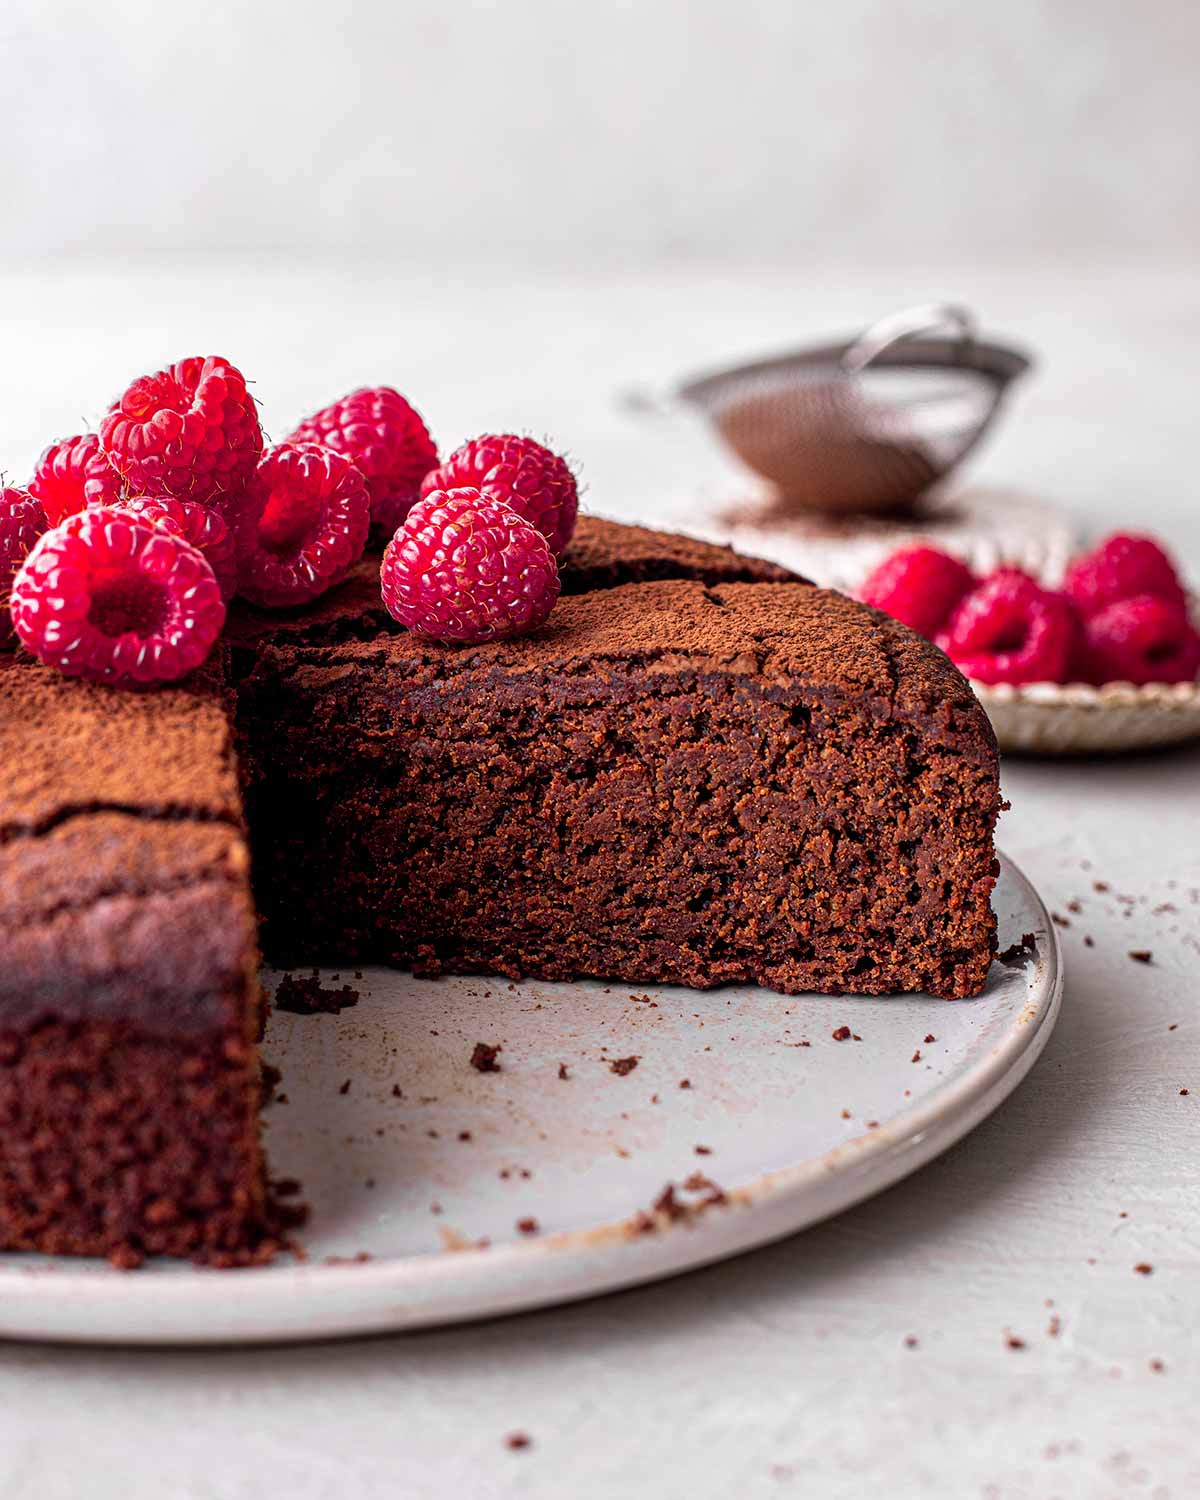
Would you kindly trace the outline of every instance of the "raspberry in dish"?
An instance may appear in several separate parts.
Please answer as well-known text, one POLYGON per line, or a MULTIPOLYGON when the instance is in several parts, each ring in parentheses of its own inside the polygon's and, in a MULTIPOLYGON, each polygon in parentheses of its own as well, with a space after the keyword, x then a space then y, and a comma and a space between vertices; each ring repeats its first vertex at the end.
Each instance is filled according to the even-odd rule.
POLYGON ((390 615, 425 639, 468 644, 507 638, 534 629, 548 617, 558 597, 561 585, 554 556, 544 535, 504 502, 468 486, 445 491, 433 490, 415 505, 385 552, 381 572, 382 597, 390 615))
POLYGON ((1096 683, 1125 682, 1135 684, 1192 682, 1200 671, 1200 636, 1181 606, 1163 598, 1145 594, 1113 602, 1086 620, 1086 658, 1091 679, 1096 683))
POLYGON ((0 648, 11 645, 14 633, 9 608, 9 596, 13 578, 46 528, 44 513, 37 499, 27 491, 14 487, 0 489, 0 648))
POLYGON ((975 587, 976 581, 969 569, 957 558, 931 546, 917 545, 896 551, 873 570, 859 591, 861 601, 881 610, 931 640, 946 623, 961 600, 975 587))
POLYGON ((238 505, 229 509, 238 557, 238 594, 255 604, 275 609, 310 601, 341 580, 363 553, 370 525, 370 505, 364 477, 349 459, 320 444, 286 442, 265 452, 238 505))
POLYGON ((197 548, 210 564, 225 602, 232 598, 237 585, 237 561, 233 534, 223 517, 213 508, 190 501, 183 501, 168 497, 151 498, 142 496, 120 502, 120 508, 151 524, 165 525, 197 548))
POLYGON ((150 524, 117 507, 93 507, 72 515, 42 536, 26 558, 13 583, 11 601, 13 625, 26 649, 66 675, 123 687, 138 687, 176 680, 204 663, 223 627, 226 609, 211 567, 195 546, 163 526, 150 524))
POLYGON ((1091 552, 1076 558, 1067 569, 1063 585, 1064 592, 1084 619, 1090 618, 1117 601, 1143 595, 1153 596, 1186 609, 1186 594, 1172 560, 1156 541, 1147 536, 1115 532, 1091 552))
POLYGON ((1065 681, 1073 660, 1077 627, 1070 606, 1063 596, 1045 589, 1017 569, 1001 569, 991 574, 958 605, 944 630, 937 634, 936 643, 968 677, 987 684, 1065 681))
POLYGON ((68 516, 89 506, 115 503, 121 497, 122 481, 102 450, 98 434, 86 433, 64 439, 47 448, 40 459, 28 489, 40 503, 48 525, 57 525, 68 516))
POLYGON ((391 537, 417 499, 422 478, 438 463, 437 449, 420 414, 394 388, 383 386, 356 390, 304 420, 286 441, 319 443, 350 459, 364 476, 370 500, 372 524, 391 537))
POLYGON ((470 440, 454 452, 442 465, 425 476, 421 488, 422 498, 433 491, 475 486, 485 497, 501 499, 533 525, 545 536, 556 558, 561 556, 573 535, 578 509, 578 495, 576 479, 564 459, 530 437, 486 434, 470 440))
POLYGON ((255 404, 240 370, 221 357, 186 358, 163 371, 134 380, 102 420, 99 434, 101 447, 131 493, 155 497, 165 495, 220 507, 240 495, 262 452, 263 438, 255 404))

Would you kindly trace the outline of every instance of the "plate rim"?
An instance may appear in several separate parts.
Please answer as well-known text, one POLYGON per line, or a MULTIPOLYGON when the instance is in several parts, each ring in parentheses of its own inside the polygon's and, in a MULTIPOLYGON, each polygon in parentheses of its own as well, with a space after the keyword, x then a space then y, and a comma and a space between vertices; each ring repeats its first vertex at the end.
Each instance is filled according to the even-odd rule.
POLYGON ((633 1234, 629 1217, 523 1241, 343 1265, 316 1263, 226 1271, 196 1268, 193 1276, 131 1274, 105 1280, 97 1310, 98 1271, 66 1269, 60 1259, 5 1268, 0 1260, 0 1336, 56 1343, 138 1346, 202 1346, 305 1342, 457 1324, 573 1302, 686 1273, 800 1232, 892 1186, 962 1139, 1017 1088, 1048 1042, 1061 1008, 1064 975, 1059 937, 1037 890, 1013 859, 996 851, 1036 918, 1036 971, 1022 1010, 978 1062, 884 1124, 843 1141, 826 1153, 768 1171, 728 1190, 728 1203, 651 1233, 633 1234), (187 1333, 171 1315, 181 1295, 192 1305, 187 1333))

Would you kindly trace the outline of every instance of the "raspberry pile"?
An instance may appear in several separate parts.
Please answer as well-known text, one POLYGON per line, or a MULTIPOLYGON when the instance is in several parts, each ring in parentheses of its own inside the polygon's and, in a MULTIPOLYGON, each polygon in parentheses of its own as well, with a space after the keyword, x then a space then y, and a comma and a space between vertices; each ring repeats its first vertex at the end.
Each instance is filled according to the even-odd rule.
POLYGON ((65 438, 45 450, 27 489, 0 489, 0 647, 17 642, 63 673, 130 689, 177 680, 205 662, 224 626, 227 604, 235 595, 267 610, 305 605, 345 578, 361 559, 372 535, 386 546, 379 584, 393 617, 429 639, 463 644, 510 637, 543 624, 560 593, 556 558, 571 540, 578 504, 576 480, 563 458, 528 437, 487 435, 465 442, 439 470, 437 449, 420 414, 391 386, 359 388, 305 419, 283 443, 266 447, 254 397, 242 372, 222 356, 190 357, 132 382, 100 420, 98 431, 65 438))
POLYGON ((926 545, 899 550, 876 568, 860 590, 860 599, 900 620, 935 642, 970 677, 985 684, 1080 681, 1098 685, 1118 681, 1135 684, 1191 682, 1200 674, 1200 635, 1189 617, 1187 592, 1169 555, 1150 537, 1116 533, 1069 565, 1061 590, 1048 589, 1018 569, 1003 568, 976 580, 960 561, 926 545))

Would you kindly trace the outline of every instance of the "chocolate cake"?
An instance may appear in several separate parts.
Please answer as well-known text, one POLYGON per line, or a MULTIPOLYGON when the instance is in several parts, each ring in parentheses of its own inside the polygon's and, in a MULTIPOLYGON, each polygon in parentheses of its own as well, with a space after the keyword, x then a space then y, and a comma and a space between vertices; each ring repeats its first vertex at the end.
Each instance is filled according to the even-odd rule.
POLYGON ((562 564, 564 596, 545 627, 523 640, 475 648, 432 647, 404 634, 383 611, 371 562, 310 608, 282 617, 244 610, 232 621, 225 655, 183 686, 142 695, 92 687, 17 658, 0 667, 0 946, 0 1248, 109 1255, 122 1264, 156 1252, 233 1265, 268 1257, 279 1243, 258 1141, 260 996, 246 821, 264 949, 275 958, 395 962, 429 973, 475 970, 565 978, 581 974, 705 987, 740 978, 783 989, 979 991, 993 950, 991 833, 998 806, 995 750, 986 721, 960 675, 931 647, 882 616, 719 547, 586 519, 562 564))

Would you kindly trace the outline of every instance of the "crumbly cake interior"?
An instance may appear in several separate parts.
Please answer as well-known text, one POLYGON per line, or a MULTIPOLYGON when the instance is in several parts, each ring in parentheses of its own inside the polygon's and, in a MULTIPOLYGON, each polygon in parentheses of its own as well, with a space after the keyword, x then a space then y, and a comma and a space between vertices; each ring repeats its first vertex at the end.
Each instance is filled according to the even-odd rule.
POLYGON ((944 660, 926 648, 910 655, 905 632, 859 605, 803 585, 671 583, 636 584, 563 601, 543 630, 519 642, 450 653, 403 635, 331 648, 267 647, 239 695, 263 945, 283 961, 390 962, 431 973, 463 970, 564 979, 585 975, 704 988, 740 979, 782 990, 920 991, 958 997, 980 988, 991 957, 995 755, 973 700, 944 660))

